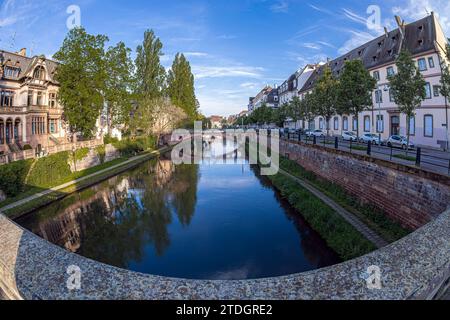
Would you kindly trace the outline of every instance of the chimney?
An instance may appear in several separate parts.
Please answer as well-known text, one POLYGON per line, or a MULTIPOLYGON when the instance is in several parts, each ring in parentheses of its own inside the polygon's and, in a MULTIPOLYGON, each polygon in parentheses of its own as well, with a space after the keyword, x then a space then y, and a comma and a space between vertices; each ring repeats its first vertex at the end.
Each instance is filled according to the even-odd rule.
POLYGON ((23 48, 17 53, 21 56, 26 57, 27 55, 27 49, 25 48, 23 48))
POLYGON ((387 28, 388 27, 384 27, 385 37, 388 38, 389 36, 389 32, 387 28))

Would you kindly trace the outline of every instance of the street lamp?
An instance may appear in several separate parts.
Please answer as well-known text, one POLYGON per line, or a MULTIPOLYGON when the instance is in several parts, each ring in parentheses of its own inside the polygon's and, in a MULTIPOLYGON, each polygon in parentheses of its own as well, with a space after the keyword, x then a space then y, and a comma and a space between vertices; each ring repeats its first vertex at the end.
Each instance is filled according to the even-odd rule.
MULTIPOLYGON (((383 122, 381 119, 381 110, 382 94, 378 96, 378 109, 379 113, 378 117, 376 130, 378 131, 379 135, 379 142, 381 145, 381 129, 383 122)), ((377 90, 379 91, 377 92, 382 92, 381 89, 381 87, 383 87, 383 91, 386 92, 388 92, 390 88, 388 84, 383 84, 385 85, 379 84, 377 90)))

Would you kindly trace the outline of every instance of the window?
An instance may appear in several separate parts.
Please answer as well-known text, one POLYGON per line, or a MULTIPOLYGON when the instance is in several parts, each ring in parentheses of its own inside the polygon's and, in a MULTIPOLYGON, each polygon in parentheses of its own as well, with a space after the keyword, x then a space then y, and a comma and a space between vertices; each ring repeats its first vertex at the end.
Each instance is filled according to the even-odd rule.
POLYGON ((389 96, 390 102, 395 102, 395 98, 392 90, 391 88, 389 91, 389 96))
POLYGON ((380 75, 379 71, 374 71, 373 74, 373 78, 377 80, 378 82, 380 79, 380 75))
POLYGON ((375 93, 375 97, 376 103, 383 103, 383 97, 382 90, 376 90, 375 93))
POLYGON ((425 71, 427 70, 427 66, 425 58, 422 58, 418 60, 418 65, 419 71, 425 71))
POLYGON ((49 122, 49 129, 50 133, 55 134, 53 133, 57 133, 57 121, 59 120, 54 119, 50 119, 49 122))
POLYGON ((348 131, 349 129, 348 117, 343 117, 343 129, 344 131, 348 131))
POLYGON ((415 117, 413 116, 414 117, 410 117, 409 122, 409 134, 411 135, 415 135, 415 117))
POLYGON ((334 130, 339 130, 339 121, 338 117, 335 117, 334 120, 334 130))
POLYGON ((12 107, 13 105, 13 99, 14 93, 11 91, 1 91, 0 96, 0 106, 5 107, 12 107))
POLYGON ((434 97, 438 97, 440 96, 441 86, 435 85, 433 87, 433 93, 434 97))
POLYGON ((428 59, 429 65, 430 68, 434 68, 435 66, 433 57, 429 57, 428 59))
POLYGON ((395 75, 395 72, 393 67, 388 67, 387 70, 387 76, 389 77, 395 75))
POLYGON ((370 132, 370 116, 364 116, 364 132, 370 132))
POLYGON ((353 117, 352 125, 352 129, 353 131, 357 131, 358 129, 358 121, 357 117, 353 117))
POLYGON ((376 120, 377 118, 377 132, 379 133, 383 133, 384 131, 384 116, 382 115, 377 115, 376 120))
POLYGON ((426 83, 425 87, 426 95, 426 99, 430 99, 432 98, 431 87, 430 83, 426 83))
POLYGON ((20 70, 19 68, 7 66, 8 67, 5 67, 4 75, 7 77, 13 78, 17 78, 19 75, 20 70))
POLYGON ((319 129, 322 130, 324 129, 323 120, 321 117, 319 120, 319 129))
POLYGON ((424 118, 424 136, 427 137, 433 137, 433 116, 431 115, 425 115, 424 118))
POLYGON ((40 80, 44 80, 45 74, 45 69, 41 66, 37 66, 39 67, 36 67, 33 74, 33 78, 36 79, 40 80))
POLYGON ((39 92, 41 91, 37 92, 37 94, 36 105, 39 106, 43 105, 43 92, 39 92))
POLYGON ((30 90, 29 92, 28 90, 28 98, 27 102, 28 106, 32 106, 33 104, 33 96, 34 92, 30 90))
POLYGON ((49 93, 49 107, 54 108, 56 107, 56 93, 49 93))

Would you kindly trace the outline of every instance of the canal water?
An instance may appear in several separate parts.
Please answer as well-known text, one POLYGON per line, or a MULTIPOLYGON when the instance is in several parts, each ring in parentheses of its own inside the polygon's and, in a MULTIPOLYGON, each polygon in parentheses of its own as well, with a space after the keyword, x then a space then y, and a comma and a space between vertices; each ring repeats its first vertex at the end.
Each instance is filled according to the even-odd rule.
POLYGON ((206 148, 208 156, 199 164, 174 166, 168 155, 145 163, 136 168, 90 188, 74 194, 62 200, 18 220, 19 224, 45 239, 70 251, 107 264, 139 272, 164 276, 195 279, 250 279, 277 276, 307 271, 331 265, 340 262, 337 256, 324 241, 280 195, 271 185, 268 179, 259 175, 259 168, 248 164, 245 160, 234 161, 230 164, 217 164, 222 148, 220 143, 213 143, 206 148))

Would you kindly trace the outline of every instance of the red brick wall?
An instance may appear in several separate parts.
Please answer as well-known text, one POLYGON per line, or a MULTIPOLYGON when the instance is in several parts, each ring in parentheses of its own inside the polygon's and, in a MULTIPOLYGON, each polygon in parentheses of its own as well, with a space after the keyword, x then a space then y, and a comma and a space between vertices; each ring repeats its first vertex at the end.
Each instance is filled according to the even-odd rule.
POLYGON ((289 154, 290 160, 295 160, 304 168, 327 180, 335 183, 345 188, 348 192, 362 200, 363 202, 372 204, 381 209, 389 216, 406 227, 416 229, 431 221, 450 206, 450 178, 405 166, 391 163, 384 161, 325 148, 318 146, 307 146, 303 144, 281 141, 280 154, 284 155, 289 154))

